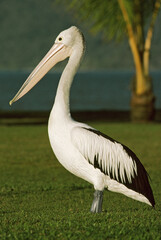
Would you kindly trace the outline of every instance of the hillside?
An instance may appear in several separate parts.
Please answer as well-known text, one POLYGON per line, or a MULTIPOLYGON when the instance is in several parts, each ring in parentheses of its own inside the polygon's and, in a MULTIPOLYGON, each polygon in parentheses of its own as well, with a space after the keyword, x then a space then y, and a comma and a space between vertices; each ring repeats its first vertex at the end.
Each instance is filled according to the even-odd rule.
MULTIPOLYGON (((94 36, 90 35, 83 25, 77 22, 71 13, 65 11, 63 6, 58 5, 51 0, 30 0, 26 1, 16 0, 2 0, 0 3, 0 27, 1 31, 0 38, 1 53, 0 70, 6 70, 29 69, 35 66, 53 44, 55 38, 60 31, 72 25, 76 25, 81 28, 85 36, 87 44, 87 48, 85 57, 81 67, 82 70, 105 69, 133 69, 133 63, 132 58, 127 41, 124 41, 120 43, 116 43, 112 42, 108 43, 103 42, 101 35, 94 36)), ((161 21, 161 13, 156 26, 151 57, 151 70, 158 70, 161 66, 161 58, 159 53, 161 52, 161 32, 159 24, 161 21)), ((57 69, 61 66, 58 64, 57 69)))

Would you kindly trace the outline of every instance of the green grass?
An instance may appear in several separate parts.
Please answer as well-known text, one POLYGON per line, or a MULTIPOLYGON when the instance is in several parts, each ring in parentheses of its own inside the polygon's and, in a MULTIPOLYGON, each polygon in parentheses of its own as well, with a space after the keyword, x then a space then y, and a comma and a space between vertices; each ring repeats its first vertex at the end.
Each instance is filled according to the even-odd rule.
POLYGON ((50 147, 47 134, 47 126, 43 125, 35 126, 0 126, 0 239, 23 239, 34 239, 38 240, 53 239, 63 240, 68 239, 72 240, 89 239, 93 240, 114 239, 119 239, 157 240, 161 239, 161 144, 161 125, 157 124, 149 124, 111 123, 92 123, 93 126, 114 138, 124 143, 134 150, 146 168, 150 175, 152 180, 151 184, 154 194, 156 202, 155 210, 147 205, 133 200, 119 194, 106 191, 104 193, 103 212, 100 214, 92 214, 89 211, 93 198, 94 189, 91 185, 67 172, 58 162, 54 156, 50 147))

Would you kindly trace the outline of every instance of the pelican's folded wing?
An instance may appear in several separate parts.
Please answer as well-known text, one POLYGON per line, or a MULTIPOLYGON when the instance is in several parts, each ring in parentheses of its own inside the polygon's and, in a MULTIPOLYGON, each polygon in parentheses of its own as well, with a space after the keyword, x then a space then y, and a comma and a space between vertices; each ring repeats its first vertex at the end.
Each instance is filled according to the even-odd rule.
POLYGON ((154 206, 154 200, 151 188, 148 179, 148 175, 144 167, 139 160, 135 154, 127 147, 104 134, 92 128, 82 127, 76 127, 72 129, 71 138, 74 145, 84 157, 87 161, 106 175, 122 184, 131 189, 142 194, 148 198, 154 206))

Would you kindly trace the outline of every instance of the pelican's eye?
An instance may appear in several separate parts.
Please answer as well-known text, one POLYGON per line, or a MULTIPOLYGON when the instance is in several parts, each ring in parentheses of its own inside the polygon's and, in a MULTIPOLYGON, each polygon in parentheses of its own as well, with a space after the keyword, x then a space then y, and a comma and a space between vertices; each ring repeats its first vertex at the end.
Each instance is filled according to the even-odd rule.
POLYGON ((62 41, 62 37, 59 37, 58 40, 61 41, 62 41))

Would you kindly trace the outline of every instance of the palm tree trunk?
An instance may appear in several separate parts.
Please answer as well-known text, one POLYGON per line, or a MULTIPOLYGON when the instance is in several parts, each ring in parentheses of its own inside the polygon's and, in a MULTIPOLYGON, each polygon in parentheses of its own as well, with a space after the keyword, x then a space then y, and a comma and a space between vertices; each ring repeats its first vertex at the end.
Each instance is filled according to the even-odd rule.
POLYGON ((153 34, 155 22, 161 5, 161 0, 156 0, 154 7, 154 9, 152 15, 151 20, 145 41, 144 45, 143 58, 143 71, 144 77, 146 84, 146 91, 142 94, 141 95, 137 95, 135 89, 133 92, 131 102, 131 119, 137 121, 150 121, 154 120, 155 116, 155 97, 153 91, 152 80, 149 74, 149 60, 150 54, 151 42, 153 34))
POLYGON ((131 101, 131 120, 136 122, 141 122, 150 121, 154 119, 155 113, 155 98, 153 92, 152 84, 152 80, 149 75, 149 53, 151 44, 151 40, 155 21, 157 15, 160 7, 159 2, 160 4, 161 0, 156 1, 149 30, 147 36, 146 41, 144 41, 143 30, 143 22, 141 22, 141 10, 139 13, 139 9, 141 9, 140 2, 139 0, 134 0, 135 8, 136 6, 136 11, 138 15, 136 15, 135 26, 135 32, 129 18, 128 13, 125 7, 123 0, 118 0, 126 25, 128 36, 129 43, 133 56, 136 71, 136 75, 133 80, 132 94, 131 101))
POLYGON ((126 24, 128 36, 129 44, 132 52, 135 65, 136 71, 136 85, 135 90, 137 95, 139 95, 143 94, 146 90, 146 84, 143 73, 142 65, 139 52, 137 45, 136 39, 134 33, 133 28, 130 21, 128 14, 124 5, 124 4, 123 0, 118 0, 119 5, 121 10, 126 24))
POLYGON ((144 63, 144 72, 145 76, 148 76, 149 74, 149 60, 151 44, 152 37, 153 35, 154 27, 156 20, 161 4, 161 0, 156 0, 154 7, 150 24, 147 34, 146 40, 145 43, 143 59, 144 63))
MULTIPOLYGON (((140 95, 136 94, 136 91, 134 90, 132 91, 131 102, 131 109, 130 113, 131 119, 133 122, 144 122, 153 121, 155 118, 155 97, 153 93, 152 82, 152 80, 150 76, 144 76, 146 83, 149 87, 149 91, 145 91, 144 93, 140 95)), ((135 76, 133 80, 135 83, 136 79, 135 76)))

